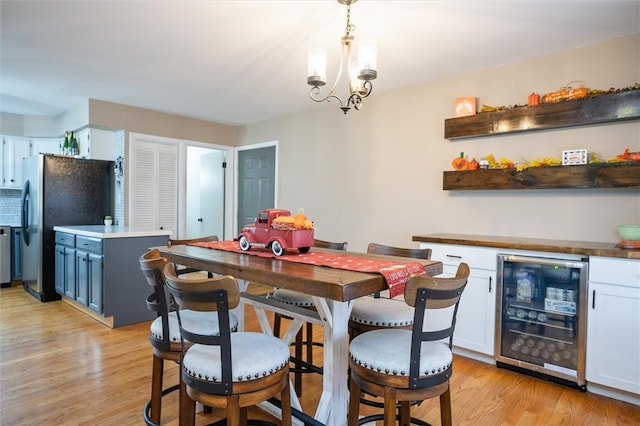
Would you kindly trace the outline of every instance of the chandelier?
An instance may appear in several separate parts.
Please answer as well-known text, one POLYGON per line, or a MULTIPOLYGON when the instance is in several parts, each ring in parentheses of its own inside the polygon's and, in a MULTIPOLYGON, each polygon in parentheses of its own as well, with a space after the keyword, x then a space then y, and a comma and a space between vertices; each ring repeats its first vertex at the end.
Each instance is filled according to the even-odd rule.
POLYGON ((374 40, 364 40, 359 42, 358 55, 357 61, 352 61, 351 54, 354 37, 351 33, 355 30, 355 26, 351 23, 350 17, 351 7, 357 0, 336 0, 341 4, 346 5, 347 9, 345 34, 341 37, 341 58, 338 73, 335 81, 327 95, 321 96, 321 87, 326 84, 326 50, 321 48, 314 48, 309 51, 308 73, 307 82, 312 87, 309 93, 312 100, 316 102, 330 101, 332 97, 340 102, 340 107, 345 115, 352 107, 359 111, 361 107, 363 99, 370 95, 372 91, 372 82, 377 76, 376 52, 377 48, 374 40), (345 101, 334 93, 339 81, 340 81, 346 64, 349 87, 349 92, 345 101))

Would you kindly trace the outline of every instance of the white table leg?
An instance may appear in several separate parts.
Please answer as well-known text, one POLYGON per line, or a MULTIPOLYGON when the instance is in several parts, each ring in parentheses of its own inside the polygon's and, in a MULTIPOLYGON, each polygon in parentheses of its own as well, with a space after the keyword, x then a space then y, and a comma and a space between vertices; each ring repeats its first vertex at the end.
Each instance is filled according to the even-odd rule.
MULTIPOLYGON (((324 336, 323 388, 314 418, 328 426, 343 426, 347 423, 348 403, 349 396, 347 375, 348 367, 348 324, 350 312, 352 308, 352 302, 340 302, 317 297, 312 297, 323 328, 324 336)), ((282 338, 285 343, 290 344, 303 324, 304 320, 292 312, 290 316, 294 318, 282 338)), ((255 310, 263 332, 272 334, 272 329, 264 308, 254 304, 255 310)), ((300 410, 300 404, 292 386, 292 405, 300 410)), ((273 407, 267 407, 265 403, 259 405, 273 413, 273 407)), ((250 301, 244 303, 253 304, 250 301)))
MULTIPOLYGON (((238 331, 244 331, 244 325, 245 321, 244 314, 245 304, 242 299, 241 299, 238 305, 234 310, 238 320, 238 331)), ((245 292, 249 286, 247 280, 237 279, 239 290, 241 292, 245 292)))
POLYGON ((314 296, 314 302, 324 324, 324 348, 323 387, 322 394, 314 417, 318 420, 325 423, 329 426, 343 426, 347 423, 348 402, 349 396, 347 383, 348 359, 348 323, 352 302, 341 302, 316 298, 314 296))

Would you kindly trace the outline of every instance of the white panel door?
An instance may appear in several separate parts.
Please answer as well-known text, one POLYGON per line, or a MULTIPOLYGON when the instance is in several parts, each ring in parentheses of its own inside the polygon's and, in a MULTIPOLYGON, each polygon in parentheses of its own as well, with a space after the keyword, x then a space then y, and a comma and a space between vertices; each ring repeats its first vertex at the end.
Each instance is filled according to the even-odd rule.
POLYGON ((224 222, 225 194, 224 189, 226 168, 225 163, 225 152, 201 147, 187 146, 186 194, 186 238, 197 238, 210 235, 215 235, 222 239, 224 238, 224 222))

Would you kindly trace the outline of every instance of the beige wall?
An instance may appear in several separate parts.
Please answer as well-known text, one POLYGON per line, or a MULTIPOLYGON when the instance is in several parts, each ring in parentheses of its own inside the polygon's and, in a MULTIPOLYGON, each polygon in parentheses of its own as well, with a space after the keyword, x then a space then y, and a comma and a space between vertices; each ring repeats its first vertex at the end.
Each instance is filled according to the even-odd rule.
POLYGON ((185 140, 209 143, 228 146, 233 146, 235 142, 235 127, 151 110, 91 99, 75 108, 55 117, 33 116, 26 116, 14 114, 0 113, 0 133, 4 134, 34 137, 51 137, 62 136, 66 130, 80 129, 88 126, 115 130, 124 129, 128 139, 128 132, 139 133, 185 140))
POLYGON ((145 134, 192 141, 204 142, 233 147, 235 139, 235 128, 231 126, 154 111, 118 104, 95 100, 89 100, 89 124, 94 127, 102 127, 114 129, 125 129, 128 137, 129 132, 145 134))
POLYGON ((456 97, 477 96, 479 104, 504 105, 527 102, 527 94, 551 92, 574 80, 583 80, 588 88, 626 87, 640 81, 640 36, 636 35, 604 43, 458 76, 402 90, 373 95, 366 99, 362 111, 351 111, 345 117, 335 104, 310 105, 309 111, 238 128, 237 145, 244 145, 279 140, 279 181, 277 191, 278 206, 296 211, 300 206, 316 224, 318 238, 349 241, 351 250, 364 250, 370 241, 413 247, 412 235, 444 232, 612 242, 618 241, 616 226, 620 224, 640 224, 640 194, 639 189, 463 191, 442 191, 442 171, 451 169, 450 161, 461 152, 478 159, 489 154, 518 161, 552 156, 561 157, 561 150, 586 148, 607 159, 628 148, 640 152, 640 121, 469 139, 452 142, 443 138, 444 119, 453 116, 453 102, 456 97))

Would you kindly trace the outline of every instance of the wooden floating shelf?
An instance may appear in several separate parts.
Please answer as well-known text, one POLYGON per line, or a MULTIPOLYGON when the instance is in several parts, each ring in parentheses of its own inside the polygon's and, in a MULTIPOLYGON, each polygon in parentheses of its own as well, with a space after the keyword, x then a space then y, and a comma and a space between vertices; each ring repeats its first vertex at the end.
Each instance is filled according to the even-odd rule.
POLYGON ((605 123, 619 121, 640 119, 640 90, 629 91, 602 95, 592 98, 565 101, 528 107, 521 107, 502 111, 479 113, 475 115, 462 117, 445 119, 445 138, 452 140, 471 137, 487 136, 520 132, 605 123))
POLYGON ((640 161, 631 161, 618 163, 600 163, 581 165, 561 166, 532 167, 518 172, 515 168, 466 171, 445 171, 443 177, 443 190, 489 190, 530 189, 547 189, 570 188, 580 189, 591 188, 629 188, 640 187, 640 161))

